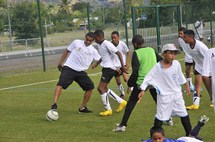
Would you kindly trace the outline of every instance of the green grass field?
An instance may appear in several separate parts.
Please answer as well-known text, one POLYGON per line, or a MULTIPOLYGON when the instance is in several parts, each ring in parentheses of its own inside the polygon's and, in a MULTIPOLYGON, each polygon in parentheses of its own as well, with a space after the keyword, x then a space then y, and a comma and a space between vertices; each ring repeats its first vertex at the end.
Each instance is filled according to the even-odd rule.
MULTIPOLYGON (((63 91, 58 103, 58 110, 60 117, 58 121, 50 122, 45 119, 45 113, 49 110, 53 100, 53 93, 60 73, 56 70, 50 70, 46 72, 34 72, 23 75, 9 76, 5 76, 0 78, 0 140, 2 142, 82 142, 86 141, 91 142, 137 142, 143 138, 147 139, 149 136, 149 129, 152 127, 155 113, 155 105, 151 97, 148 92, 143 98, 141 102, 137 104, 128 122, 128 126, 126 132, 118 133, 111 131, 121 120, 124 110, 119 113, 114 112, 112 116, 106 117, 100 117, 98 113, 104 109, 100 96, 96 89, 95 89, 91 98, 88 104, 89 109, 93 110, 93 114, 79 114, 78 109, 82 101, 83 92, 75 82, 65 91, 63 91)), ((209 107, 210 102, 205 88, 202 93, 201 108, 196 111, 188 111, 193 126, 195 126, 199 116, 205 114, 211 117, 209 121, 202 129, 199 136, 203 137, 205 142, 215 142, 214 132, 215 124, 215 115, 213 108, 209 107)), ((179 117, 173 117, 174 125, 172 126, 164 126, 167 137, 174 139, 184 135, 185 134, 179 117)), ((117 87, 114 78, 108 87, 118 93, 117 87)), ((101 75, 90 76, 97 87, 101 75)), ((88 69, 88 73, 91 74, 100 72, 100 67, 95 70, 88 69)), ((187 105, 191 104, 192 97, 184 96, 187 105)), ((118 107, 117 103, 111 100, 112 109, 114 110, 118 107)), ((127 94, 126 99, 130 96, 127 94)), ((184 61, 181 61, 183 66, 184 61)), ((181 58, 182 54, 178 57, 181 58)))

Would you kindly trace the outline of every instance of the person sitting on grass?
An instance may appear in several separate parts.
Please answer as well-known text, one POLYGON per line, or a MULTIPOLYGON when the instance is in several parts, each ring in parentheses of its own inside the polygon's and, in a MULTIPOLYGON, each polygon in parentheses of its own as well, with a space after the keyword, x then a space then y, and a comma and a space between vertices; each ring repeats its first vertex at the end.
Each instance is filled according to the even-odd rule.
POLYGON ((182 137, 178 138, 177 140, 173 140, 166 138, 165 139, 164 129, 161 127, 152 127, 150 130, 150 135, 151 139, 145 140, 141 140, 141 142, 203 142, 202 139, 199 138, 198 135, 201 129, 209 119, 210 118, 205 115, 203 115, 203 117, 202 115, 198 121, 197 125, 192 130, 189 135, 190 136, 182 137))

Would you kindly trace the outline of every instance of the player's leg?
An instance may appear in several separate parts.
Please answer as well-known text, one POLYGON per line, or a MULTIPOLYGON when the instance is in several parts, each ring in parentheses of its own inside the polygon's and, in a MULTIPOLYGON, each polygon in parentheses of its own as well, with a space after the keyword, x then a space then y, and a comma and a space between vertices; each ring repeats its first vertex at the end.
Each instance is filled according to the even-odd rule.
POLYGON ((185 62, 185 68, 186 78, 189 85, 191 91, 194 91, 195 88, 192 82, 192 78, 190 74, 192 66, 192 63, 185 62))
POLYGON ((76 75, 74 71, 75 70, 70 69, 72 68, 67 67, 63 67, 60 75, 59 80, 56 87, 54 94, 54 102, 52 106, 51 105, 51 109, 56 110, 57 110, 57 103, 62 91, 62 89, 67 89, 69 86, 73 81, 76 75))
POLYGON ((195 110, 199 109, 200 103, 200 98, 201 94, 200 96, 201 91, 202 77, 200 73, 199 74, 196 70, 194 71, 195 77, 195 88, 196 92, 194 92, 193 97, 193 104, 190 106, 185 107, 189 110, 195 110))
POLYGON ((84 94, 82 103, 79 109, 79 112, 89 113, 93 111, 88 110, 88 108, 86 107, 89 100, 92 94, 94 88, 94 84, 87 74, 86 72, 80 72, 78 76, 75 79, 75 80, 79 85, 85 92, 84 94))
POLYGON ((124 88, 121 82, 120 77, 121 76, 116 76, 115 79, 118 86, 118 88, 120 92, 121 95, 120 96, 123 100, 125 96, 124 88))
POLYGON ((189 136, 194 137, 198 139, 200 138, 198 136, 201 129, 208 121, 209 119, 210 118, 205 115, 203 115, 203 117, 202 115, 198 121, 197 125, 192 129, 189 136))
POLYGON ((140 92, 140 91, 137 86, 135 86, 130 96, 126 106, 125 109, 121 123, 114 129, 112 130, 118 132, 125 131, 126 126, 127 128, 127 123, 130 116, 138 100, 138 96, 140 92))

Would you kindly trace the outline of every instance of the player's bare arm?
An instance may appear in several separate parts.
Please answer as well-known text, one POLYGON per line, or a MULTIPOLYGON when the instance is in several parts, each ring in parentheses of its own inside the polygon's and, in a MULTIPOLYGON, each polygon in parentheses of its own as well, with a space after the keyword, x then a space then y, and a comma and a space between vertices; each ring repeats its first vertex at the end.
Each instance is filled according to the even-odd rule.
POLYGON ((127 69, 124 65, 123 63, 123 59, 121 54, 118 50, 116 53, 118 56, 122 67, 122 71, 126 73, 128 73, 127 69))
POLYGON ((93 69, 95 69, 102 61, 101 57, 100 60, 96 61, 98 62, 93 63, 92 68, 93 69))
POLYGON ((61 71, 63 66, 63 64, 65 60, 70 52, 69 50, 68 52, 67 48, 63 53, 61 57, 57 66, 58 70, 61 71))

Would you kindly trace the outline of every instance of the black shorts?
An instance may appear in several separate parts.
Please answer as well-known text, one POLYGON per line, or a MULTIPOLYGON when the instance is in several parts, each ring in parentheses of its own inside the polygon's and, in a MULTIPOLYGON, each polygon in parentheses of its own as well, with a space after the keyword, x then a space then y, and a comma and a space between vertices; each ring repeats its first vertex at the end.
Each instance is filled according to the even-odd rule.
POLYGON ((185 62, 185 65, 190 65, 190 66, 195 64, 193 63, 191 63, 185 62))
POLYGON ((62 86, 63 89, 65 89, 70 85, 71 85, 73 81, 77 82, 81 88, 85 91, 94 89, 94 84, 87 74, 86 72, 82 71, 76 71, 66 66, 64 66, 61 72, 61 74, 59 78, 59 80, 57 84, 58 86, 62 86))
POLYGON ((102 72, 101 81, 107 83, 109 83, 112 78, 112 77, 116 77, 120 76, 118 72, 117 71, 110 68, 102 68, 102 72))
POLYGON ((198 71, 194 70, 194 75, 200 75, 200 73, 198 71))

